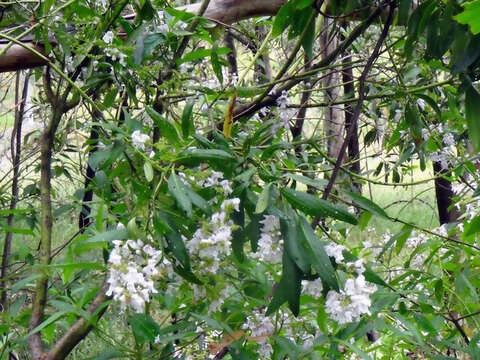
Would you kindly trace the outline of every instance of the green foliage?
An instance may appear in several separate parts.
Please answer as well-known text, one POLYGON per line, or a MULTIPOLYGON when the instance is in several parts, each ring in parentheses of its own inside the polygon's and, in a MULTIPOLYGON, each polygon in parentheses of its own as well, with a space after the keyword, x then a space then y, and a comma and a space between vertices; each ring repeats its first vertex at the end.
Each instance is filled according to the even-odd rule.
MULTIPOLYGON (((2 36, 43 42, 51 62, 42 89, 34 89, 37 129, 23 131, 20 177, 13 181, 11 171, 0 179, 0 235, 12 240, 0 288, 8 296, 1 317, 0 360, 13 351, 28 359, 28 337, 40 337, 48 353, 70 329, 74 329, 75 349, 64 349, 59 358, 85 359, 146 358, 318 359, 352 357, 367 359, 407 358, 416 353, 426 358, 451 358, 451 352, 478 359, 479 243, 480 231, 478 153, 480 149, 480 73, 479 0, 466 3, 455 1, 399 1, 394 24, 380 45, 381 53, 365 80, 365 101, 359 102, 359 75, 369 60, 385 21, 367 20, 378 3, 369 1, 334 1, 319 10, 317 1, 287 0, 272 18, 260 17, 229 26, 235 46, 222 44, 223 24, 192 14, 164 1, 82 1, 10 4, 2 13, 1 26, 21 22, 32 26, 1 31, 2 36), (333 169, 337 148, 327 121, 333 113, 342 120, 357 121, 357 154, 353 137, 337 174, 333 169), (452 222, 439 227, 436 215, 443 200, 452 222), (51 128, 56 132, 37 148, 43 130, 51 128), (333 44, 335 57, 326 64, 327 39, 333 44), (58 109, 64 109, 58 128, 49 120, 58 109), (46 243, 50 218, 53 223, 52 245, 46 243), (381 337, 374 345, 367 340, 373 330, 381 337), (52 154, 44 165, 35 154, 52 154), (39 320, 30 325, 35 310, 40 312, 39 320), (351 119, 357 105, 362 116, 351 119), (326 13, 332 26, 323 29, 326 13), (86 220, 78 227, 80 211, 86 220), (325 193, 329 180, 334 186, 325 193), (18 183, 19 192, 9 190, 18 183)), ((2 77, 2 87, 14 82, 2 77)))

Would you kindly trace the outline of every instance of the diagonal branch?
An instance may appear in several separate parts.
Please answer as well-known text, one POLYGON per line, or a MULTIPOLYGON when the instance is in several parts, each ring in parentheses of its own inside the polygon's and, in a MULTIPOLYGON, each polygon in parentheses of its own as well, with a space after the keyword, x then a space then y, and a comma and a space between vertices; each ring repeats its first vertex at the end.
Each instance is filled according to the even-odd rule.
MULTIPOLYGON (((376 8, 368 18, 352 30, 350 34, 339 46, 323 59, 317 63, 312 65, 308 71, 310 72, 321 69, 328 66, 354 42, 381 14, 385 3, 376 8)), ((296 78, 289 81, 280 86, 275 93, 267 96, 263 98, 259 97, 250 103, 237 108, 234 114, 234 119, 237 120, 242 117, 247 117, 252 115, 262 108, 275 104, 276 100, 285 89, 287 91, 292 88, 303 80, 303 79, 300 73, 296 78)))
MULTIPOLYGON (((322 199, 327 199, 331 191, 346 152, 348 144, 354 133, 362 108, 363 102, 365 98, 365 85, 366 79, 374 63, 378 57, 381 47, 388 34, 389 29, 392 23, 396 5, 395 1, 391 2, 388 17, 374 49, 365 66, 359 79, 359 85, 358 92, 359 96, 351 120, 350 118, 351 123, 346 136, 340 149, 340 151, 331 176, 322 196, 322 199)), ((320 218, 316 217, 311 225, 314 227, 319 224, 320 218)))

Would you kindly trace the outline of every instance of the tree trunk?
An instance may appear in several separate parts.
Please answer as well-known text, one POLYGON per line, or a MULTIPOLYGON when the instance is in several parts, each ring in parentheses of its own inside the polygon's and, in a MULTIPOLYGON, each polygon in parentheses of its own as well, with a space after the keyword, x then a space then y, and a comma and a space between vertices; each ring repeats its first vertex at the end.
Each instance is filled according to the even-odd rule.
POLYGON ((440 162, 433 162, 433 167, 435 179, 435 187, 436 199, 440 225, 457 221, 460 215, 454 205, 452 198, 455 196, 453 191, 451 182, 441 176, 443 175, 447 175, 449 171, 442 169, 440 162))
MULTIPOLYGON (((325 108, 324 121, 325 135, 327 139, 327 152, 328 156, 335 159, 338 157, 342 143, 344 129, 344 120, 341 108, 339 106, 331 105, 325 108)), ((325 102, 328 103, 336 101, 341 98, 340 73, 334 69, 326 73, 322 81, 322 84, 325 89, 324 96, 325 102)), ((328 56, 338 45, 339 42, 338 35, 330 30, 334 23, 332 19, 325 18, 323 25, 322 32, 320 40, 324 58, 328 56)))
MULTIPOLYGON (((28 73, 22 76, 21 71, 18 71, 16 76, 15 109, 15 120, 11 140, 11 152, 13 167, 13 174, 11 192, 11 197, 9 209, 13 211, 16 208, 18 199, 18 183, 20 175, 20 168, 22 144, 22 127, 28 95, 30 74, 28 73), (21 96, 20 95, 20 81, 23 77, 23 86, 21 96)), ((0 279, 0 289, 1 293, 0 302, 1 311, 5 311, 7 307, 7 298, 6 283, 8 263, 11 250, 11 244, 13 236, 13 232, 7 232, 4 240, 4 244, 2 256, 0 279)), ((14 215, 12 211, 7 218, 7 225, 10 229, 14 227, 14 215)))

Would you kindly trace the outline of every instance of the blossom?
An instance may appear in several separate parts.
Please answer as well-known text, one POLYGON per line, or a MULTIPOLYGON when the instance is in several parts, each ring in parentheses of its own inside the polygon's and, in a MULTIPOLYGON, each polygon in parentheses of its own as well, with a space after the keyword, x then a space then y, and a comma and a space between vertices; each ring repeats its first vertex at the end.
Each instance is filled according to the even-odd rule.
POLYGON ((281 263, 283 251, 283 240, 281 236, 279 219, 275 216, 271 215, 265 215, 263 220, 259 221, 262 225, 260 237, 258 244, 258 251, 252 255, 255 259, 273 264, 281 263))
POLYGON ((376 291, 376 286, 372 284, 368 284, 362 274, 353 279, 351 278, 346 280, 344 288, 338 292, 334 290, 330 290, 327 295, 325 306, 325 311, 329 314, 330 318, 340 324, 344 324, 360 320, 360 317, 364 314, 370 314, 370 310, 371 302, 370 295, 376 291))
POLYGON ((251 315, 247 317, 246 323, 242 326, 244 330, 250 330, 250 334, 252 338, 256 338, 256 341, 260 344, 259 354, 261 358, 270 359, 273 352, 272 346, 268 343, 268 339, 275 331, 275 326, 273 323, 271 318, 266 316, 260 311, 254 310, 251 315))
POLYGON ((426 106, 426 102, 423 99, 419 98, 418 100, 417 98, 417 102, 416 100, 418 106, 419 106, 421 110, 424 110, 426 106))
POLYGON ((113 32, 112 31, 108 31, 103 35, 102 40, 107 44, 111 44, 113 40, 114 36, 113 32))
POLYGON ((132 133, 131 138, 133 146, 141 150, 145 150, 145 142, 149 140, 149 136, 140 132, 140 130, 136 130, 132 133))
POLYGON ((130 239, 126 241, 116 240, 112 241, 114 246, 109 256, 109 275, 107 281, 109 287, 106 294, 112 297, 121 303, 121 307, 124 311, 129 304, 135 312, 143 312, 146 303, 150 301, 150 294, 158 293, 155 288, 153 279, 160 273, 160 266, 157 266, 162 256, 162 252, 153 248, 151 245, 145 245, 141 239, 135 241, 130 239))
POLYGON ((313 296, 311 297, 317 298, 321 297, 323 288, 323 286, 322 282, 320 278, 317 279, 312 281, 302 280, 302 284, 303 292, 308 295, 313 296))
POLYGON ((344 258, 343 255, 343 250, 346 248, 342 245, 338 244, 331 242, 333 243, 330 243, 325 246, 325 250, 328 256, 334 258, 337 264, 341 264, 342 263, 344 258))
POLYGON ((219 269, 220 262, 223 257, 230 255, 231 251, 230 244, 232 239, 233 223, 229 218, 229 214, 233 211, 239 211, 240 198, 225 199, 220 207, 220 211, 213 213, 208 223, 196 230, 191 239, 185 243, 191 255, 197 256, 200 260, 200 268, 213 273, 219 269))
POLYGON ((446 146, 453 146, 455 145, 455 141, 454 137, 452 133, 445 133, 443 137, 443 142, 444 142, 446 146))

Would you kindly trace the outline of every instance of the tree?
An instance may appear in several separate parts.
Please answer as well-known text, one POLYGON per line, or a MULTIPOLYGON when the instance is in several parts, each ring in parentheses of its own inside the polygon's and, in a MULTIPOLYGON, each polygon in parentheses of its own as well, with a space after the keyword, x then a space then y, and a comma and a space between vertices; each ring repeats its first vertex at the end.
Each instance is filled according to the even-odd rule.
POLYGON ((363 358, 415 357, 434 358, 478 357, 478 230, 478 151, 480 147, 478 75, 480 62, 475 1, 463 8, 455 1, 404 1, 358 2, 300 0, 255 2, 215 0, 189 5, 159 1, 71 1, 59 2, 14 2, 2 5, 0 69, 33 68, 39 92, 36 108, 43 115, 37 156, 23 157, 31 136, 21 139, 23 97, 17 80, 13 172, 2 180, 1 212, 4 236, 2 271, 2 358, 62 359, 69 358, 263 358, 337 358, 355 354, 363 358), (366 186, 385 186, 398 190, 432 182, 435 186, 439 219, 430 227, 404 212, 397 215, 375 196, 362 193, 366 186), (333 152, 325 131, 333 112, 342 123, 333 152), (370 238, 369 223, 379 232, 384 222, 397 233, 370 238))

